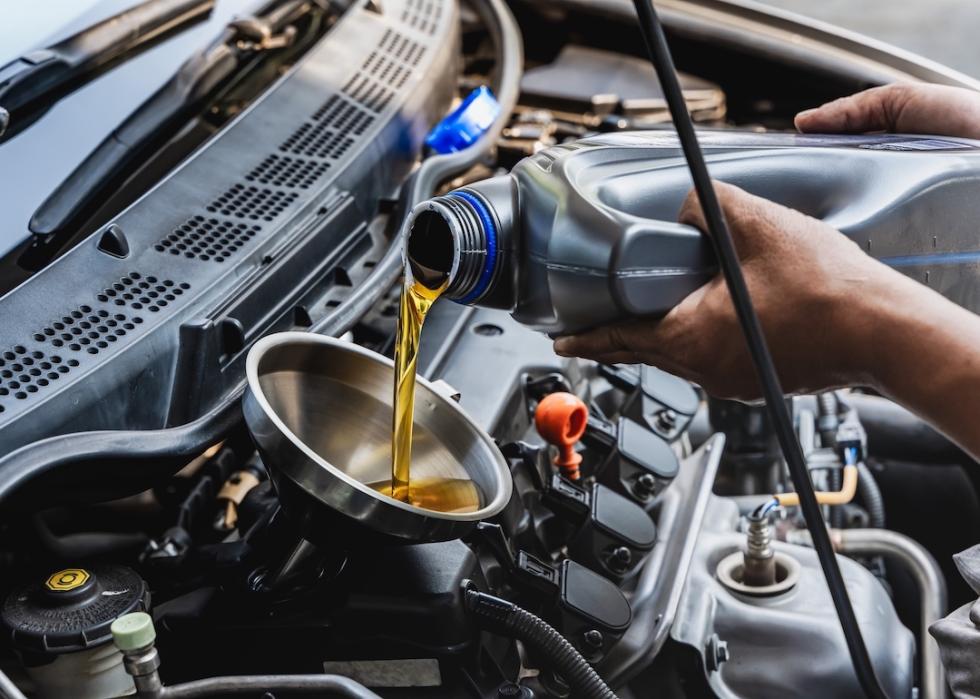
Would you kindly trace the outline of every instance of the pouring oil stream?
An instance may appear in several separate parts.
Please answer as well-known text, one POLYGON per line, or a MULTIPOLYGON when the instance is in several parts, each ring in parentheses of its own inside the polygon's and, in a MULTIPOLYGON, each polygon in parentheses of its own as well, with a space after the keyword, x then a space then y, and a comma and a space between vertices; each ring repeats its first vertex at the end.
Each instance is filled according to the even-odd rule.
POLYGON ((427 314, 448 284, 448 278, 440 281, 433 288, 415 279, 409 270, 402 290, 396 331, 392 452, 392 476, 390 481, 371 485, 376 489, 413 506, 436 511, 461 513, 477 511, 482 505, 482 496, 475 483, 470 479, 432 476, 411 477, 411 466, 418 353, 422 327, 427 314))
POLYGON ((407 275, 401 295, 396 334, 392 459, 391 497, 407 502, 410 502, 410 471, 414 416, 414 404, 419 344, 422 326, 428 311, 447 285, 445 281, 436 288, 431 288, 407 275))

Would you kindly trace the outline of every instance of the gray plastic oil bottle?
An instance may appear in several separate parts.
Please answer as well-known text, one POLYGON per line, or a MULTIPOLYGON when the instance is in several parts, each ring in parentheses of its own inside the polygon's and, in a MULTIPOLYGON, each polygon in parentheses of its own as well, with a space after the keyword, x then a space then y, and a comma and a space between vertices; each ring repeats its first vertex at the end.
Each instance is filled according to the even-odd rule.
MULTIPOLYGON (((674 222, 691 181, 674 132, 660 131, 597 136, 545 150, 520 162, 509 175, 483 181, 419 204, 412 212, 407 225, 406 258, 415 276, 434 285, 450 278, 444 295, 458 302, 508 310, 520 322, 556 336, 631 317, 661 316, 715 273, 711 244, 698 230, 674 222)), ((828 222, 858 243, 863 250, 928 285, 972 311, 980 310, 980 142, 946 138, 909 136, 815 136, 718 131, 699 134, 712 176, 828 222)))

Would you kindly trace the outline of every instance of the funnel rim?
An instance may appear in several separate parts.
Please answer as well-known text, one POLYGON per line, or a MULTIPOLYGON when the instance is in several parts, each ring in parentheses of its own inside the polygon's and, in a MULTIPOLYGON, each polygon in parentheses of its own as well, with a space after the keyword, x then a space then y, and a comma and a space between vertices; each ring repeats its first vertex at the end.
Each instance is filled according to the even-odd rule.
MULTIPOLYGON (((430 518, 464 523, 477 522, 494 516, 502 511, 511 497, 513 485, 505 459, 487 433, 454 401, 446 397, 421 375, 417 379, 417 389, 421 386, 471 427, 487 448, 498 467, 495 472, 496 486, 494 497, 480 509, 464 513, 444 512, 417 507, 391 497, 350 476, 314 450, 294 433, 271 406, 261 386, 258 369, 260 360, 270 348, 291 343, 301 343, 339 348, 359 354, 366 359, 394 369, 394 363, 391 359, 351 342, 313 333, 290 331, 271 334, 258 340, 249 351, 246 360, 246 378, 250 393, 267 418, 303 455, 338 479, 362 493, 411 514, 430 518)), ((275 464, 267 464, 267 468, 276 469, 275 464)))

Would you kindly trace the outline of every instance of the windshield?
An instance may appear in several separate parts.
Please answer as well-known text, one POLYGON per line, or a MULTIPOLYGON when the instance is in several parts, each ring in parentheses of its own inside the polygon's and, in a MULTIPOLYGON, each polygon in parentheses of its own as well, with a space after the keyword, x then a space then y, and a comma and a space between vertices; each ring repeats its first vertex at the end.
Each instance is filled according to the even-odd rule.
MULTIPOLYGON (((35 210, 78 164, 121 122, 174 74, 188 57, 211 41, 233 17, 247 14, 261 3, 257 0, 218 0, 209 18, 182 31, 144 52, 122 63, 59 102, 34 125, 0 146, 0 209, 4 214, 0 223, 0 256, 7 254, 29 237, 28 223, 35 210)), ((45 0, 31 3, 7 3, 0 27, 0 66, 33 50, 41 48, 137 4, 140 0, 45 0)))
POLYGON ((49 45, 73 33, 137 4, 141 0, 47 0, 37 3, 10 3, 4 9, 3 22, 0 26, 0 66, 7 63, 34 49, 49 45))

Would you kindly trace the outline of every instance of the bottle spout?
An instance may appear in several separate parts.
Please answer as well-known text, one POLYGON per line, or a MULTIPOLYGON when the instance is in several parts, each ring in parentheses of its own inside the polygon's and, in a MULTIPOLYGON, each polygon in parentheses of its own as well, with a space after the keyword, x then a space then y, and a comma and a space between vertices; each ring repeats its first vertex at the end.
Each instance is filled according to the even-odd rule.
POLYGON ((411 221, 406 244, 406 262, 415 280, 432 289, 442 286, 447 280, 453 270, 453 262, 457 256, 456 241, 453 235, 451 225, 442 212, 434 207, 420 211, 411 221))
POLYGON ((510 179, 505 177, 454 191, 421 203, 410 213, 405 242, 407 271, 417 280, 431 288, 445 285, 443 296, 464 304, 500 306, 497 300, 506 284, 501 284, 506 264, 504 257, 509 256, 513 210, 510 179), (498 190, 507 194, 503 197, 494 195, 498 190))

